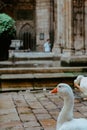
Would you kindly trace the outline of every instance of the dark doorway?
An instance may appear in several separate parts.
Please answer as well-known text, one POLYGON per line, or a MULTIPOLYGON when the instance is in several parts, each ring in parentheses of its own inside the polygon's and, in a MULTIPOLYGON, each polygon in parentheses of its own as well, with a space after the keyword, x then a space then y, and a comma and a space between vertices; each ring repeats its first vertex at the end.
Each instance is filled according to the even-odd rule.
POLYGON ((32 42, 31 39, 31 34, 28 32, 24 32, 23 37, 23 46, 24 50, 29 49, 31 50, 32 49, 31 42, 32 42))
POLYGON ((19 36, 20 34, 20 40, 23 40, 23 47, 21 49, 28 51, 35 51, 36 49, 35 35, 35 32, 32 27, 28 24, 24 25, 21 29, 20 32, 19 36))

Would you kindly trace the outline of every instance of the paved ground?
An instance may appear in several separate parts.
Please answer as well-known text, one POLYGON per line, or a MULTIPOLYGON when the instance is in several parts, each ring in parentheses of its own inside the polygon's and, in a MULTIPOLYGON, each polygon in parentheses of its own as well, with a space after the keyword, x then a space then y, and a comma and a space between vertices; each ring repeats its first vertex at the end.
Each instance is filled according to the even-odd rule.
MULTIPOLYGON (((13 92, 1 93, 0 96, 0 130, 55 130, 57 117, 63 104, 62 99, 58 98, 58 95, 54 94, 49 94, 48 91, 46 91, 40 92, 42 91, 36 92, 30 92, 29 90, 27 91, 13 92)), ((83 117, 87 118, 87 101, 83 101, 75 99, 75 103, 74 112, 75 117, 83 117)))

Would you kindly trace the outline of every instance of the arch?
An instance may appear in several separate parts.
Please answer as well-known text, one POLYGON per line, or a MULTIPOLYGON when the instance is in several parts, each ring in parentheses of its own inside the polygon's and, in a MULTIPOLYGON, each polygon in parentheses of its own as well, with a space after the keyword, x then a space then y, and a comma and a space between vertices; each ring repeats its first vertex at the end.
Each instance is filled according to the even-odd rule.
POLYGON ((33 27, 28 23, 24 24, 21 28, 19 32, 19 39, 23 41, 23 45, 22 49, 24 50, 28 50, 35 51, 36 47, 35 38, 35 32, 33 27))

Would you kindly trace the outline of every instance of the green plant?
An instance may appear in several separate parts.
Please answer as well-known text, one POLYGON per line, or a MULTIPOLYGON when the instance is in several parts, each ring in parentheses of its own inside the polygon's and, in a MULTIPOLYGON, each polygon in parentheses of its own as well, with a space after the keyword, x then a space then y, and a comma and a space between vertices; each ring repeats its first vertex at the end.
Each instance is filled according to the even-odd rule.
POLYGON ((0 15, 0 61, 3 60, 7 60, 8 58, 8 53, 9 47, 11 43, 11 39, 14 39, 16 35, 15 23, 14 19, 7 15, 8 14, 2 13, 0 15))
POLYGON ((14 36, 16 31, 15 27, 15 23, 14 19, 11 18, 11 17, 4 13, 1 13, 0 16, 0 37, 2 34, 8 32, 6 33, 10 36, 14 36))

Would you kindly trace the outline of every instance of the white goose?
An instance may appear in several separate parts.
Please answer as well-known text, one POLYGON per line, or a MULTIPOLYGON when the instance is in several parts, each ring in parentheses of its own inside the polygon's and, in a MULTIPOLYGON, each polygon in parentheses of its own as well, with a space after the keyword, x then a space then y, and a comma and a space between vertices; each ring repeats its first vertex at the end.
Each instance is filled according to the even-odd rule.
POLYGON ((74 86, 76 87, 82 92, 83 96, 87 97, 87 77, 85 77, 82 75, 78 75, 76 79, 74 81, 74 86))
POLYGON ((74 101, 74 97, 73 92, 71 88, 68 84, 62 83, 60 83, 57 87, 52 90, 51 93, 56 93, 58 92, 61 97, 64 98, 64 105, 60 113, 59 114, 57 122, 57 125, 56 130, 87 130, 87 120, 83 118, 75 119, 73 117, 73 111, 74 101))

